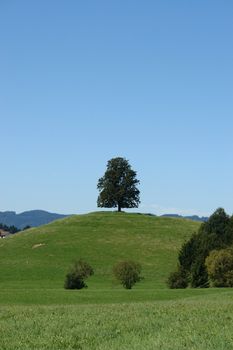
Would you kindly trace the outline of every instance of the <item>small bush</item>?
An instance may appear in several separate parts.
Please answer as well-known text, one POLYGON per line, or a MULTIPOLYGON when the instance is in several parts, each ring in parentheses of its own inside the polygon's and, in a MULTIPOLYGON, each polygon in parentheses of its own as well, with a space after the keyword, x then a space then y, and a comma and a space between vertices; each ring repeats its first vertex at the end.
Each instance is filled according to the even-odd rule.
POLYGON ((142 278, 140 275, 141 271, 141 265, 138 263, 131 261, 123 261, 116 264, 113 269, 113 273, 116 279, 122 284, 124 288, 129 289, 131 289, 135 283, 139 282, 142 278))
POLYGON ((171 273, 169 277, 168 276, 167 284, 169 288, 174 289, 182 289, 187 288, 188 284, 188 277, 186 272, 179 267, 177 271, 171 273))
POLYGON ((213 286, 216 287, 233 287, 233 250, 231 249, 223 249, 219 250, 213 250, 206 259, 205 263, 210 281, 213 286))
POLYGON ((65 286, 64 284, 65 289, 78 289, 87 288, 85 281, 88 277, 94 274, 93 268, 86 262, 80 259, 79 261, 75 261, 69 272, 67 274, 65 280, 65 286))

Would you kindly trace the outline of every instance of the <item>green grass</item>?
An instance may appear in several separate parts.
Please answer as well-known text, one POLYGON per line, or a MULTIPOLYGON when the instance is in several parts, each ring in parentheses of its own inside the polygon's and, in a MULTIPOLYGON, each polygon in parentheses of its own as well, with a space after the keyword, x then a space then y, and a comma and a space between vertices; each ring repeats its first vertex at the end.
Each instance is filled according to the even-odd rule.
POLYGON ((53 289, 12 289, 2 288, 0 294, 0 305, 59 305, 102 304, 111 304, 143 302, 176 300, 193 297, 203 296, 222 293, 225 289, 192 289, 180 290, 158 289, 138 289, 134 288, 132 291, 121 289, 114 290, 90 289, 77 291, 75 290, 53 289))
POLYGON ((224 292, 207 296, 204 292, 202 296, 173 301, 159 301, 155 302, 81 305, 39 306, 5 306, 0 308, 0 323, 1 331, 0 346, 1 350, 25 350, 40 349, 57 350, 61 349, 104 350, 154 350, 158 349, 171 350, 189 349, 194 350, 223 350, 232 349, 233 335, 233 313, 232 292, 224 292))
POLYGON ((168 274, 176 267, 178 250, 182 244, 192 233, 198 229, 200 224, 187 220, 168 218, 160 218, 136 214, 94 213, 86 215, 75 216, 38 228, 30 230, 0 241, 1 262, 0 283, 0 327, 1 331, 0 350, 65 350, 69 349, 92 350, 157 350, 180 350, 184 349, 203 350, 233 349, 233 293, 231 289, 200 289, 170 290, 165 287, 168 274), (144 280, 136 285, 132 290, 125 290, 112 279, 112 264, 122 259, 132 259, 142 263, 144 280), (78 258, 84 258, 95 268, 95 275, 88 280, 88 289, 77 291, 64 290, 63 286, 65 274, 71 262, 78 258))
POLYGON ((197 230, 200 224, 189 220, 153 217, 147 215, 108 213, 95 213, 91 214, 75 216, 38 228, 32 229, 0 241, 1 263, 0 288, 40 288, 55 289, 63 287, 65 273, 74 259, 82 258, 88 261, 94 268, 95 274, 88 283, 90 289, 112 289, 119 288, 112 279, 112 266, 118 261, 124 259, 132 259, 140 262, 143 268, 144 281, 135 288, 144 289, 165 288, 167 277, 177 264, 177 252, 181 245, 193 232, 197 230))

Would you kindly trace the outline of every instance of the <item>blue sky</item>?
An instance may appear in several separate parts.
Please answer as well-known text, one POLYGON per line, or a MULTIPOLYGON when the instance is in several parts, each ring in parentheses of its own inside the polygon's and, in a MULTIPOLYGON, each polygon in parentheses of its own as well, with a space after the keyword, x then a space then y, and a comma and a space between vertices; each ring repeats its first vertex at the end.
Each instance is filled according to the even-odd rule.
POLYGON ((141 183, 141 205, 138 211, 157 213, 177 212, 183 214, 208 214, 220 206, 224 207, 229 213, 233 213, 233 164, 232 159, 233 135, 233 4, 231 0, 178 0, 142 1, 132 0, 104 1, 48 0, 32 1, 0 0, 0 54, 1 198, 0 210, 14 210, 18 212, 37 208, 64 213, 83 213, 96 210, 97 191, 96 186, 98 178, 103 175, 108 159, 117 156, 126 157, 137 172, 141 183))

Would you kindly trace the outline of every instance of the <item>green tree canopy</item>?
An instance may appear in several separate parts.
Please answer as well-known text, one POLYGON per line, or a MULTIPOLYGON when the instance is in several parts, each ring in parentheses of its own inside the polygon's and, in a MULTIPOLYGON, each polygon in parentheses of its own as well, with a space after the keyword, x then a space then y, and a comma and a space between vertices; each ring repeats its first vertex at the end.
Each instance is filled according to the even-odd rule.
POLYGON ((93 275, 94 271, 92 267, 85 261, 81 259, 79 260, 74 262, 74 263, 69 272, 66 274, 65 283, 64 287, 67 289, 78 289, 87 288, 85 281, 88 277, 93 275))
POLYGON ((125 289, 130 289, 143 278, 140 276, 141 270, 141 266, 139 263, 132 261, 121 261, 114 266, 113 270, 114 276, 118 279, 125 289))
MULTIPOLYGON (((216 250, 224 249, 232 245, 233 241, 233 216, 229 217, 222 208, 218 208, 210 217, 209 220, 201 225, 199 231, 191 236, 191 237, 188 241, 184 243, 180 250, 178 258, 180 267, 182 271, 182 275, 186 275, 186 278, 189 280, 192 287, 209 287, 209 280, 207 266, 205 263, 206 258, 210 253, 211 251, 216 250)), ((171 278, 177 276, 173 274, 171 278)))
POLYGON ((205 263, 208 273, 211 282, 214 287, 232 287, 233 285, 233 252, 232 248, 226 248, 228 249, 215 250, 211 251, 208 257, 206 258, 205 263))
POLYGON ((131 167, 129 163, 125 158, 118 157, 112 159, 108 161, 107 165, 107 169, 103 177, 101 177, 98 181, 97 187, 100 192, 98 197, 97 202, 98 207, 102 207, 109 208, 117 207, 119 212, 120 212, 122 208, 137 208, 140 202, 139 196, 140 192, 137 187, 139 181, 136 177, 136 173, 131 167))

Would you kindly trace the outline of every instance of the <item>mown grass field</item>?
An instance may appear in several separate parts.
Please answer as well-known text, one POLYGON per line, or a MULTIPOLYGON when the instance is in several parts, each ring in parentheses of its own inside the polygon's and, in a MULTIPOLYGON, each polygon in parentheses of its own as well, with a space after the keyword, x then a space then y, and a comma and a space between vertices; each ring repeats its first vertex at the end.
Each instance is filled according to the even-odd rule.
POLYGON ((51 349, 57 350, 70 349, 92 350, 97 349, 149 349, 196 349, 233 349, 233 292, 229 289, 204 289, 170 290, 166 288, 166 280, 169 272, 175 269, 177 261, 177 252, 183 242, 199 227, 199 223, 181 219, 161 218, 136 214, 94 213, 86 215, 75 216, 38 228, 30 230, 0 241, 1 262, 0 285, 0 349, 12 350, 51 349), (112 267, 115 262, 125 258, 137 260, 142 264, 144 280, 130 290, 125 290, 115 282, 112 276, 112 267), (77 291, 64 290, 63 286, 65 273, 74 258, 84 258, 95 268, 95 275, 88 280, 88 289, 77 291))

